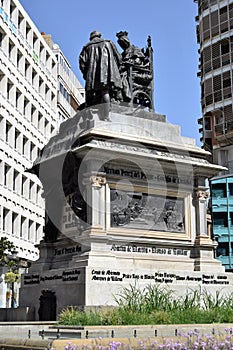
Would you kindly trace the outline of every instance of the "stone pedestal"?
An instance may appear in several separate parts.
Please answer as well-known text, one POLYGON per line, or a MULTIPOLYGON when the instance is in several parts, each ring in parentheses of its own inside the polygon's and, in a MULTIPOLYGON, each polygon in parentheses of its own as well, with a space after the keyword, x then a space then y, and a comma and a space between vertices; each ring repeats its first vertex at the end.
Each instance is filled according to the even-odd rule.
POLYGON ((60 133, 49 142, 42 157, 34 167, 49 163, 54 159, 59 158, 56 164, 65 164, 65 171, 55 169, 47 174, 51 183, 57 184, 58 200, 65 203, 59 228, 50 235, 48 225, 45 240, 39 245, 40 259, 32 265, 28 274, 23 276, 20 297, 20 306, 35 306, 38 319, 48 299, 53 300, 57 314, 66 305, 91 306, 114 305, 114 296, 124 287, 134 284, 144 287, 150 283, 158 283, 170 287, 178 294, 182 294, 189 288, 204 287, 214 292, 218 288, 232 288, 232 276, 225 273, 220 263, 214 257, 215 244, 207 234, 205 179, 217 174, 222 168, 206 161, 207 152, 197 147, 194 140, 181 136, 179 126, 168 124, 164 115, 115 106, 110 113, 111 122, 101 121, 96 110, 91 109, 91 118, 85 123, 87 111, 81 112, 61 126, 60 133), (66 174, 62 180, 55 174, 66 174))

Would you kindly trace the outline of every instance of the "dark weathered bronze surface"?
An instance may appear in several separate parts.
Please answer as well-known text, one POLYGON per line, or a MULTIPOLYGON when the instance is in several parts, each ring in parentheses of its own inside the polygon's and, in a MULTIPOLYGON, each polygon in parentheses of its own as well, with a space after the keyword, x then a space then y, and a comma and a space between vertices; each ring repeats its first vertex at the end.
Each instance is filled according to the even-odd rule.
POLYGON ((95 105, 103 103, 103 108, 99 116, 103 120, 109 120, 109 116, 110 102, 121 103, 126 103, 130 106, 137 105, 150 109, 148 110, 154 110, 153 93, 154 93, 153 84, 153 50, 151 46, 151 37, 149 36, 147 42, 147 48, 141 49, 136 46, 131 44, 127 32, 121 31, 117 33, 118 43, 123 50, 120 56, 114 43, 110 40, 102 39, 100 32, 94 31, 90 35, 90 40, 83 48, 79 57, 79 66, 85 80, 86 100, 85 108, 95 105))
POLYGON ((117 90, 121 91, 122 85, 119 69, 121 64, 121 57, 114 44, 111 40, 106 40, 101 38, 101 33, 95 31, 90 34, 90 40, 83 48, 79 57, 79 66, 81 71, 86 82, 85 88, 86 92, 86 106, 90 106, 96 104, 105 103, 106 107, 102 119, 107 120, 109 119, 109 107, 110 99, 117 90))
POLYGON ((136 46, 131 44, 126 31, 121 31, 116 34, 118 39, 118 43, 123 50, 122 55, 121 53, 122 59, 121 71, 122 83, 122 95, 123 101, 127 102, 127 100, 130 104, 139 105, 149 108, 150 110, 154 110, 153 93, 154 93, 153 84, 153 50, 151 44, 151 38, 152 37, 148 36, 146 49, 141 49, 136 46))

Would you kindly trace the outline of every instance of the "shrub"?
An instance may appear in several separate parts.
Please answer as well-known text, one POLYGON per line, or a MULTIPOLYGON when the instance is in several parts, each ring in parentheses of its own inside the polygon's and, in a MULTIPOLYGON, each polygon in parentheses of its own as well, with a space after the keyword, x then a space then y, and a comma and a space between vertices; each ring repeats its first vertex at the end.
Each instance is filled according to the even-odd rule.
POLYGON ((61 312, 58 318, 59 323, 67 325, 122 325, 157 324, 207 323, 229 323, 233 322, 233 294, 225 295, 217 290, 214 295, 205 290, 187 290, 185 295, 178 297, 170 290, 159 285, 149 285, 142 290, 131 284, 128 288, 124 288, 119 295, 115 296, 115 301, 119 304, 117 308, 100 309, 90 310, 85 312, 73 307, 68 307, 61 312))

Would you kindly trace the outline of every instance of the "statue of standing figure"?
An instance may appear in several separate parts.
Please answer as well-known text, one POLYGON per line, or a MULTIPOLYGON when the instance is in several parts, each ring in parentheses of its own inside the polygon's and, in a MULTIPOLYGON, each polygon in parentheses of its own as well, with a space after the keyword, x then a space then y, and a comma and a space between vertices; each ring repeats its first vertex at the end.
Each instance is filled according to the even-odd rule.
POLYGON ((97 31, 93 31, 90 35, 90 40, 83 48, 79 57, 79 63, 80 69, 86 82, 85 88, 86 94, 86 106, 88 107, 97 104, 104 103, 104 113, 103 120, 109 120, 109 114, 110 102, 113 92, 122 90, 122 83, 119 69, 121 65, 121 57, 114 44, 111 40, 101 39, 101 33, 97 31))

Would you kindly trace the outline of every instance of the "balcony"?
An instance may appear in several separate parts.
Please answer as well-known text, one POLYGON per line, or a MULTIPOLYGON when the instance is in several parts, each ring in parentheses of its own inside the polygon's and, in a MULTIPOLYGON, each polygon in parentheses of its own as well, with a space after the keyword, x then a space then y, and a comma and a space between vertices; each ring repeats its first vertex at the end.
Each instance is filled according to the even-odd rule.
POLYGON ((219 236, 218 242, 227 242, 229 241, 228 232, 228 228, 223 226, 217 225, 213 225, 213 230, 214 236, 219 236))

